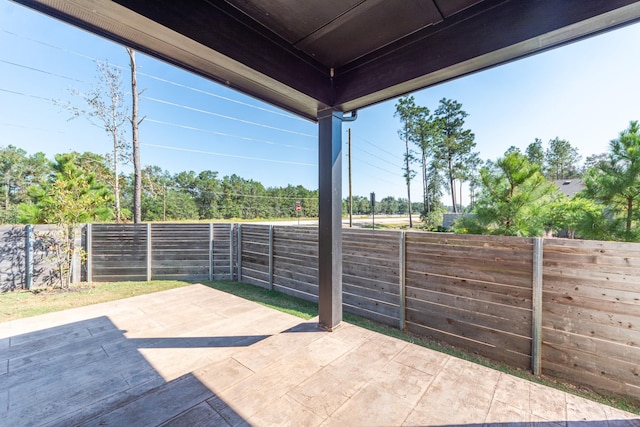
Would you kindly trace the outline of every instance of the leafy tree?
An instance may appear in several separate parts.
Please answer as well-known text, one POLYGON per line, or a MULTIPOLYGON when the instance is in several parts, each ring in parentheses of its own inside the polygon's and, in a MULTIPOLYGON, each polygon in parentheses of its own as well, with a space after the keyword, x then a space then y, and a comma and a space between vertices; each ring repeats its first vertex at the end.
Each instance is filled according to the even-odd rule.
POLYGON ((106 187, 95 179, 95 174, 77 166, 77 154, 58 154, 52 166, 53 173, 49 180, 42 185, 34 185, 29 188, 29 194, 32 199, 32 203, 23 203, 19 205, 20 215, 19 220, 23 223, 45 223, 57 225, 57 236, 50 240, 55 251, 59 277, 63 286, 68 287, 70 283, 72 261, 82 250, 75 247, 76 234, 79 224, 98 220, 105 221, 112 218, 113 214, 110 208, 112 201, 112 196, 106 187))
MULTIPOLYGON (((637 230, 634 230, 634 223, 638 218, 637 205, 640 195, 640 127, 637 121, 632 121, 627 129, 621 132, 618 138, 610 142, 609 149, 609 160, 601 161, 594 167, 588 170, 584 176, 585 189, 584 194, 598 203, 606 205, 612 215, 620 215, 624 220, 624 230, 617 233, 618 238, 630 241, 637 240, 639 236, 637 230)), ((611 222, 616 222, 614 217, 611 222)))
POLYGON ((551 179, 556 180, 567 179, 578 175, 578 168, 577 166, 581 159, 577 148, 573 147, 568 141, 560 139, 557 137, 549 141, 548 147, 545 153, 545 160, 547 168, 547 176, 551 179))
POLYGON ((0 147, 0 187, 2 187, 3 201, 0 210, 0 223, 13 223, 17 221, 17 205, 28 200, 27 190, 29 186, 43 182, 49 172, 49 165, 43 153, 37 153, 31 156, 27 155, 26 151, 11 145, 5 147, 0 147))
POLYGON ((526 157, 518 152, 511 152, 480 170, 480 174, 482 182, 482 192, 478 201, 473 210, 475 217, 468 217, 455 225, 455 231, 460 232, 520 236, 533 236, 542 234, 544 222, 541 212, 544 207, 558 190, 553 184, 547 181, 541 173, 538 166, 530 163, 526 157))
POLYGON ((525 151, 525 154, 530 163, 540 165, 541 170, 542 169, 544 162, 545 157, 545 153, 542 147, 542 142, 539 138, 535 138, 534 142, 528 145, 525 151))
POLYGON ((455 180, 465 177, 469 163, 473 156, 478 156, 473 151, 476 145, 474 140, 476 136, 468 129, 464 129, 465 118, 469 115, 462 108, 462 104, 454 100, 443 98, 435 112, 436 119, 440 133, 435 143, 435 156, 437 159, 440 167, 444 168, 449 185, 449 190, 452 200, 453 212, 458 213, 456 195, 455 180))
POLYGON ((594 167, 598 167, 600 164, 605 163, 607 162, 609 158, 609 154, 607 153, 599 153, 601 154, 596 154, 589 156, 585 159, 583 173, 587 171, 589 169, 594 167))
POLYGON ((602 217, 603 207, 590 200, 580 197, 567 198, 565 195, 552 202, 545 207, 545 224, 548 230, 552 232, 556 232, 563 230, 567 232, 567 237, 573 239, 577 236, 582 237, 593 237, 594 221, 597 218, 602 217))
POLYGON ((409 148, 409 143, 413 138, 416 115, 418 110, 413 96, 404 96, 397 101, 395 116, 400 118, 402 128, 398 132, 401 139, 405 141, 404 166, 403 176, 407 187, 408 211, 410 224, 408 228, 413 228, 412 214, 411 193, 410 189, 411 181, 415 176, 416 172, 410 168, 411 163, 415 161, 415 157, 409 148))

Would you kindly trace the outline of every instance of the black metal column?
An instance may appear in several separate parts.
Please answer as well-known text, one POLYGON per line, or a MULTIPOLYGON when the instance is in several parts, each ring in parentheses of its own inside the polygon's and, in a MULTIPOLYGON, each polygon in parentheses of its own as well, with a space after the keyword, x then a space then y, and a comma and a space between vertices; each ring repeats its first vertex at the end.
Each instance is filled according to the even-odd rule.
POLYGON ((341 154, 342 146, 342 124, 343 112, 329 109, 318 112, 319 126, 319 262, 318 268, 319 298, 318 304, 320 327, 329 330, 336 328, 342 322, 342 158, 341 154))

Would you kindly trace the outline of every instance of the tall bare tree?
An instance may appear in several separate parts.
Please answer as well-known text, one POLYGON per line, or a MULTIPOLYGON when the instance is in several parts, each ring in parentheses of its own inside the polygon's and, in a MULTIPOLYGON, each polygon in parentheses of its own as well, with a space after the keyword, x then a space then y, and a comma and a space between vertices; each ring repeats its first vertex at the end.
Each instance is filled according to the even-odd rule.
POLYGON ((112 185, 114 196, 116 222, 122 222, 122 212, 120 200, 120 166, 122 162, 126 162, 130 160, 128 152, 128 143, 125 138, 124 124, 129 120, 128 111, 124 103, 125 97, 122 88, 121 76, 119 68, 106 62, 97 62, 97 83, 87 94, 81 94, 76 91, 74 93, 82 96, 89 109, 84 110, 71 105, 65 107, 77 116, 85 116, 94 125, 103 129, 109 134, 112 145, 112 150, 109 157, 113 167, 113 181, 112 185))
POLYGON ((134 223, 141 223, 141 205, 142 183, 142 179, 140 157, 140 148, 138 134, 138 126, 145 118, 138 120, 138 101, 139 95, 144 91, 138 92, 137 85, 137 76, 135 56, 135 51, 127 46, 126 50, 130 58, 131 80, 132 108, 130 120, 132 128, 132 151, 134 171, 134 180, 133 215, 134 223))

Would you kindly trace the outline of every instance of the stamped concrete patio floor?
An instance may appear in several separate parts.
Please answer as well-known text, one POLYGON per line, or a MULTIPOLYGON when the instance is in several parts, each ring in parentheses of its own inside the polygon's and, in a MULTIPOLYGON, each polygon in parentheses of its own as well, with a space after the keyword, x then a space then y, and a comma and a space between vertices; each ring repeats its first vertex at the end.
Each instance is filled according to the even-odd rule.
POLYGON ((0 324, 0 426, 50 425, 131 426, 322 425, 517 425, 640 426, 640 419, 633 415, 345 323, 333 333, 318 331, 315 321, 307 321, 204 286, 197 285, 0 324))

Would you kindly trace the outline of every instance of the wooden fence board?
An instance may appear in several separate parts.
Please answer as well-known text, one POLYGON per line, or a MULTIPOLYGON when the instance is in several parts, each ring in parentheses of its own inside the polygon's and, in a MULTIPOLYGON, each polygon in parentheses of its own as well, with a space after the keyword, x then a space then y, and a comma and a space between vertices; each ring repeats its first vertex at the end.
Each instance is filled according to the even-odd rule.
POLYGON ((398 305, 392 304, 377 300, 356 295, 345 291, 342 296, 343 303, 371 312, 382 314, 391 318, 398 319, 399 313, 399 309, 398 305))
POLYGON ((576 371, 567 367, 566 364, 557 364, 547 360, 543 366, 543 373, 549 376, 563 378, 572 383, 580 383, 588 386, 588 388, 611 394, 611 393, 640 400, 640 388, 624 382, 611 380, 585 371, 576 371))
POLYGON ((317 294, 311 294, 303 292, 291 287, 286 286, 282 286, 276 283, 273 284, 273 289, 279 292, 292 296, 308 301, 316 303, 318 302, 317 294))
POLYGON ((504 351, 510 351, 529 356, 531 348, 531 339, 521 336, 507 333, 502 331, 468 323, 437 313, 427 313, 422 311, 422 307, 417 306, 415 310, 412 301, 408 299, 407 304, 407 320, 414 324, 421 325, 449 334, 475 341, 482 342, 501 349, 504 351))
POLYGON ((407 272, 406 281, 407 286, 464 297, 522 308, 531 309, 531 290, 507 285, 490 282, 477 281, 472 279, 463 279, 437 275, 426 273, 417 273, 411 272, 407 272))
POLYGON ((361 276, 354 276, 347 273, 343 269, 343 285, 344 283, 369 289, 374 292, 381 292, 391 294, 398 298, 400 293, 399 282, 393 282, 381 281, 361 276))
POLYGON ((447 333, 441 330, 415 323, 407 319, 407 331, 430 338, 434 340, 454 346, 496 361, 503 362, 519 368, 526 369, 530 367, 531 363, 531 357, 527 355, 500 348, 493 345, 469 339, 456 335, 447 333))
POLYGON ((411 262, 407 260, 406 267, 406 272, 429 273, 456 278, 468 278, 483 281, 507 284, 513 286, 518 286, 527 289, 531 289, 532 285, 532 280, 531 271, 519 270, 521 271, 505 271, 500 269, 499 266, 486 266, 461 264, 459 259, 455 264, 439 263, 432 260, 415 261, 411 262))
POLYGON ((352 313, 363 317, 369 319, 388 325, 392 326, 397 327, 398 323, 397 316, 386 316, 380 313, 371 311, 365 310, 359 307, 343 303, 343 310, 346 312, 352 313))

